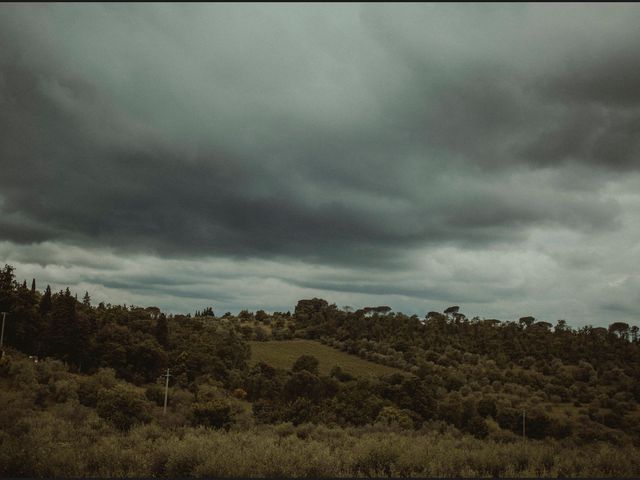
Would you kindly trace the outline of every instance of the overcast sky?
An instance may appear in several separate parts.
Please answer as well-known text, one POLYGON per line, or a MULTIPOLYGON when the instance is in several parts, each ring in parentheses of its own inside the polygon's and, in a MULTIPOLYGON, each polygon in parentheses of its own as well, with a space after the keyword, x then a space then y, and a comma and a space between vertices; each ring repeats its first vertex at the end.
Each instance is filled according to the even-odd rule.
POLYGON ((170 312, 190 312, 212 305, 216 314, 243 309, 292 310, 298 299, 318 296, 342 306, 390 305, 394 310, 419 315, 458 304, 466 315, 511 320, 528 314, 550 322, 563 318, 574 326, 637 320, 640 307, 640 4, 387 4, 372 4, 10 5, 0 5, 0 262, 15 265, 18 280, 37 278, 38 286, 69 287, 81 296, 87 289, 95 301, 158 306, 170 312))

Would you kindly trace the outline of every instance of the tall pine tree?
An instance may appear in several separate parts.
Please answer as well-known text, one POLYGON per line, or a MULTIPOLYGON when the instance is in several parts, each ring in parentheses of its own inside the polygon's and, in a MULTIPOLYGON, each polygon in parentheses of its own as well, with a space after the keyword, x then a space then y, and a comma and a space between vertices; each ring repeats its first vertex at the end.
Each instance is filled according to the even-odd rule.
POLYGON ((91 299, 89 293, 88 295, 88 291, 86 291, 84 296, 83 298, 83 302, 82 302, 85 307, 90 307, 91 305, 91 299))

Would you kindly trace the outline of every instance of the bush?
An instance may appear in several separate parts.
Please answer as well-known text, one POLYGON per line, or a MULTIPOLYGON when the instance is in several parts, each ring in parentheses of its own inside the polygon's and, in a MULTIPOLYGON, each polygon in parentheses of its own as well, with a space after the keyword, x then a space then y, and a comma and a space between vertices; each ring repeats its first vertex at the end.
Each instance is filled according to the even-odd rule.
POLYGON ((481 416, 475 415, 469 421, 467 425, 467 429, 474 437, 482 439, 488 437, 489 429, 485 421, 481 416))
POLYGON ((477 410, 479 415, 483 417, 487 417, 489 416, 495 418, 497 411, 495 400, 487 398, 482 398, 478 403, 477 410))
POLYGON ((98 415, 111 423, 117 428, 123 431, 127 431, 135 424, 150 420, 148 403, 131 387, 123 385, 117 385, 111 389, 102 389, 98 394, 98 398, 96 407, 98 415))
POLYGON ((387 406, 382 408, 377 417, 376 422, 377 423, 389 426, 397 426, 403 429, 410 429, 414 428, 414 423, 409 413, 411 411, 402 410, 392 406, 387 406))
POLYGON ((204 402, 200 402, 193 405, 192 414, 192 423, 194 424, 216 429, 225 428, 223 429, 228 430, 234 422, 231 407, 227 402, 218 399, 215 399, 204 402))
POLYGON ((158 406, 164 406, 164 400, 165 394, 164 389, 161 385, 154 384, 147 387, 145 391, 145 397, 149 400, 153 402, 158 406))
POLYGON ((304 370, 316 375, 318 374, 318 370, 319 362, 314 356, 308 355, 302 355, 297 359, 292 367, 292 372, 298 372, 304 370))
POLYGON ((75 381, 71 379, 67 380, 60 380, 55 382, 51 387, 54 401, 60 403, 64 403, 70 401, 78 401, 77 386, 75 381))
POLYGON ((330 372, 330 376, 337 379, 338 381, 343 382, 354 380, 353 376, 347 372, 343 371, 340 366, 334 366, 331 370, 330 372))
POLYGON ((78 395, 80 403, 89 407, 96 407, 98 400, 99 393, 104 389, 112 389, 117 383, 114 370, 109 368, 107 369, 101 369, 93 375, 84 379, 80 384, 78 388, 78 395))
POLYGON ((5 355, 0 358, 0 377, 5 377, 5 378, 9 376, 11 367, 11 360, 9 355, 5 355))

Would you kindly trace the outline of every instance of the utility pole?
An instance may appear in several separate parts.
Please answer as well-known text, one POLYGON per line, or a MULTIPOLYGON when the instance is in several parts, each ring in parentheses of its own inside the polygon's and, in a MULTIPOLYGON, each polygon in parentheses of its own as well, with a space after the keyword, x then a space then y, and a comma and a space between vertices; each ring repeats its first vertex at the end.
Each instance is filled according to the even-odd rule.
POLYGON ((526 411, 523 410, 522 425, 523 442, 524 441, 526 441, 525 421, 526 417, 526 411))
POLYGON ((165 377, 166 375, 165 393, 164 402, 163 415, 166 414, 167 405, 168 397, 169 377, 171 376, 169 372, 170 372, 168 368, 165 377))
POLYGON ((1 330, 0 337, 0 349, 2 349, 3 345, 3 341, 5 324, 5 320, 7 312, 2 312, 3 317, 1 330))

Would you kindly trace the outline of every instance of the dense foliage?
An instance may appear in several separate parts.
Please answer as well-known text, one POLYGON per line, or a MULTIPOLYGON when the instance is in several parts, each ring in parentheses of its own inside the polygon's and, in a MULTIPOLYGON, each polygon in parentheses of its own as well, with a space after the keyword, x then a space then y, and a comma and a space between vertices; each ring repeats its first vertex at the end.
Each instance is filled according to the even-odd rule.
POLYGON ((175 445, 185 443, 197 453, 211 444, 225 450, 242 437, 246 450, 273 443, 272 455, 287 455, 286 441, 302 463, 313 440, 319 470, 304 470, 291 459, 271 460, 284 466, 281 475, 384 475, 495 474, 638 475, 640 468, 628 459, 640 444, 640 340, 637 327, 614 321, 608 328, 588 326, 575 331, 560 319, 555 326, 528 316, 512 322, 465 317, 455 305, 442 313, 430 311, 423 319, 392 312, 389 307, 341 308, 320 299, 300 300, 293 313, 244 312, 216 317, 211 306, 193 315, 165 315, 156 307, 93 305, 87 292, 80 302, 68 289, 55 293, 17 282, 11 265, 0 271, 0 311, 7 312, 0 376, 3 409, 0 421, 0 475, 219 474, 273 474, 265 462, 256 471, 247 466, 221 466, 175 445), (293 338, 311 339, 370 361, 398 368, 398 374, 359 377, 337 365, 322 375, 315 357, 303 354, 287 370, 262 362, 251 365, 249 341, 279 341, 293 338), (187 455, 171 464, 169 457, 119 471, 125 446, 139 441, 140 455, 146 455, 151 439, 158 439, 158 445, 187 455), (477 453, 457 458, 464 463, 454 468, 452 460, 405 456, 420 441, 427 450, 447 452, 464 444, 477 453), (406 450, 375 443, 377 432, 396 436, 397 445, 408 445, 406 450), (109 462, 88 445, 103 437, 114 460, 109 462), (58 428, 67 437, 74 456, 46 435, 58 428), (603 460, 614 448, 628 455, 611 465, 603 460), (526 458, 514 457, 525 434, 529 451, 526 458), (170 371, 168 411, 163 413, 167 367, 170 371), (38 434, 39 452, 27 448, 38 434), (60 459, 47 465, 43 451, 60 459), (560 457, 562 451, 572 456, 572 464, 560 457))

